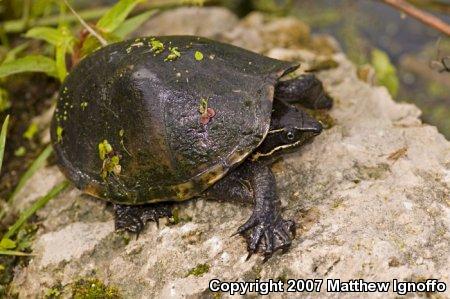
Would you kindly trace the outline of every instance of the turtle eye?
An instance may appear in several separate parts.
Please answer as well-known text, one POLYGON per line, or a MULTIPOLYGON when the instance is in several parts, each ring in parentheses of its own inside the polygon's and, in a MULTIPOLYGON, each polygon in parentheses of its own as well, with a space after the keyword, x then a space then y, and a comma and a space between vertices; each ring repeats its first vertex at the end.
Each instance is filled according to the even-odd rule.
POLYGON ((294 140, 295 135, 294 134, 292 131, 288 131, 286 134, 286 138, 291 141, 294 140))

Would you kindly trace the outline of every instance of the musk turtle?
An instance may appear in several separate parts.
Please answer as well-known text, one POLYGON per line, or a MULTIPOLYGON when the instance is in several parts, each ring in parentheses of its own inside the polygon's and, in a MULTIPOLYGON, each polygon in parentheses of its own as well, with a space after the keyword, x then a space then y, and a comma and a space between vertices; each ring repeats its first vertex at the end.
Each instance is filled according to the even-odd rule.
POLYGON ((84 59, 72 70, 62 86, 52 122, 51 135, 59 167, 75 186, 86 193, 113 202, 116 228, 139 233, 147 221, 170 215, 170 202, 186 200, 196 197, 254 203, 253 215, 236 231, 246 237, 249 254, 261 249, 268 257, 279 248, 288 248, 295 231, 295 222, 281 218, 274 176, 269 166, 279 154, 304 143, 321 132, 321 124, 289 103, 296 102, 310 108, 330 108, 332 101, 323 90, 321 82, 312 75, 305 75, 294 79, 282 81, 278 79, 298 68, 298 64, 269 58, 231 45, 193 36, 162 36, 136 39, 112 44, 100 49, 84 59))

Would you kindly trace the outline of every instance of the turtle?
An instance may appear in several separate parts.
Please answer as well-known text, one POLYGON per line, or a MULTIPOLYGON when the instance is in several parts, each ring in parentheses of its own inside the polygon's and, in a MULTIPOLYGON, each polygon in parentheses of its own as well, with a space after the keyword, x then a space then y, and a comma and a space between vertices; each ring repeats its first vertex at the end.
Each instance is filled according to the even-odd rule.
POLYGON ((249 255, 258 252, 269 258, 278 249, 288 250, 295 236, 295 221, 282 218, 275 178, 270 166, 283 154, 309 142, 323 130, 322 125, 294 103, 313 109, 324 109, 332 107, 332 99, 324 90, 322 83, 312 74, 289 78, 290 74, 299 67, 299 63, 273 59, 233 45, 197 36, 155 36, 134 39, 110 44, 89 55, 76 65, 62 84, 51 126, 51 138, 59 168, 76 187, 85 193, 112 203, 116 229, 139 234, 147 222, 170 216, 174 203, 195 198, 238 202, 254 205, 251 217, 235 231, 245 238, 249 255))

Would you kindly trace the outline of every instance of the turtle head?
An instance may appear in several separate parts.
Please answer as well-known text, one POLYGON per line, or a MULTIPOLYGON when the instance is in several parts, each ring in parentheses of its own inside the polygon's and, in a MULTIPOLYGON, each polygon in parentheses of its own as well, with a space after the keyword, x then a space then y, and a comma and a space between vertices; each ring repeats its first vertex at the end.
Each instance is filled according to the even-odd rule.
POLYGON ((303 111, 280 100, 275 99, 274 101, 270 127, 265 139, 259 147, 255 151, 253 158, 255 160, 260 158, 277 156, 277 155, 285 153, 299 146, 307 143, 312 140, 313 137, 320 134, 322 130, 322 125, 316 120, 303 111))

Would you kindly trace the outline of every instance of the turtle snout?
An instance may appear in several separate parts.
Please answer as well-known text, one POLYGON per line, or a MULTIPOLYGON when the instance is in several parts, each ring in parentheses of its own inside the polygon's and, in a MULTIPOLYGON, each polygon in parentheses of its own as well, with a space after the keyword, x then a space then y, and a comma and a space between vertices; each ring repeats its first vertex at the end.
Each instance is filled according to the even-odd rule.
POLYGON ((322 124, 319 122, 314 120, 314 121, 311 125, 311 132, 316 135, 318 135, 322 132, 323 128, 322 124))
POLYGON ((304 113, 303 116, 303 120, 302 125, 300 129, 304 132, 309 132, 313 134, 313 135, 317 135, 321 133, 323 129, 323 127, 320 122, 309 116, 308 114, 304 113))

